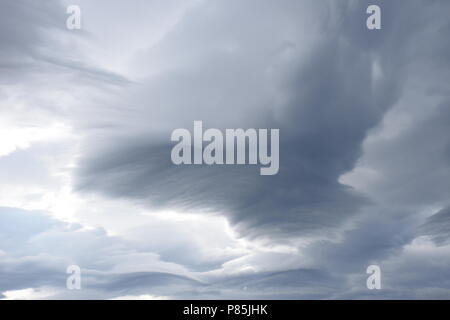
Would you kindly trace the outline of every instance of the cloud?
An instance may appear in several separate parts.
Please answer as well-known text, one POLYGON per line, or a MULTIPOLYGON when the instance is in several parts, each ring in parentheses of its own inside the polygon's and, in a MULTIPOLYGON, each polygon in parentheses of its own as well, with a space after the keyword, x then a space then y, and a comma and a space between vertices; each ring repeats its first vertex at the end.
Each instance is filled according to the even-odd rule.
POLYGON ((80 266, 82 271, 82 283, 90 297, 112 297, 130 293, 134 294, 138 292, 147 293, 154 289, 154 293, 165 292, 175 292, 188 289, 195 291, 195 287, 204 286, 201 282, 190 278, 186 269, 175 264, 160 261, 158 255, 148 251, 139 250, 134 243, 118 237, 108 236, 102 229, 88 230, 83 229, 81 225, 64 223, 42 213, 25 211, 13 208, 0 208, 1 234, 0 257, 0 290, 6 298, 13 297, 25 290, 24 294, 36 288, 52 292, 45 298, 55 298, 61 295, 69 298, 71 292, 65 288, 67 275, 65 271, 69 265, 76 264, 80 266), (129 271, 140 269, 145 271, 129 271))
POLYGON ((427 219, 426 223, 424 223, 421 227, 423 234, 429 236, 438 244, 447 244, 449 240, 450 236, 450 208, 444 208, 427 219))
POLYGON ((449 30, 447 1, 412 1, 408 3, 376 1, 169 1, 136 1, 136 6, 108 2, 74 1, 82 6, 83 28, 79 33, 66 31, 64 2, 2 1, 0 13, 0 100, 1 106, 0 177, 5 183, 1 186, 0 209, 0 295, 7 298, 239 298, 448 298, 448 257, 449 119, 449 30), (170 133, 177 128, 192 129, 193 120, 202 120, 206 128, 280 128, 280 172, 274 176, 261 177, 256 166, 174 166, 170 159, 170 133), (83 290, 65 290, 66 266, 79 263, 83 271, 83 290), (382 7, 382 30, 370 32, 365 26, 367 5, 377 3, 382 7), (370 264, 381 265, 383 290, 367 292, 365 269, 370 264))
MULTIPOLYGON (((352 168, 359 155, 362 142, 368 130, 375 126, 395 100, 398 85, 395 77, 382 79, 386 84, 373 80, 372 69, 374 56, 383 55, 361 46, 359 36, 351 34, 337 22, 326 26, 307 18, 303 21, 297 17, 305 8, 316 14, 328 8, 327 4, 286 1, 281 7, 274 3, 266 3, 267 10, 262 10, 252 21, 236 13, 248 8, 222 2, 202 4, 196 7, 177 24, 155 47, 148 50, 148 56, 161 62, 163 73, 152 76, 127 94, 116 108, 131 108, 131 114, 117 121, 126 133, 121 137, 115 132, 102 136, 105 152, 89 153, 81 163, 78 185, 80 190, 100 191, 115 197, 130 197, 148 203, 151 207, 214 211, 227 215, 233 225, 246 235, 272 234, 276 236, 312 232, 318 229, 335 228, 356 212, 365 201, 363 197, 337 181, 339 176, 352 168), (203 120, 206 126, 225 128, 241 127, 281 128, 281 170, 277 176, 263 178, 256 175, 255 168, 205 167, 175 167, 170 161, 170 133, 176 126, 189 128, 198 119, 203 120), (301 30, 307 25, 312 35, 306 37, 301 30), (265 37, 259 36, 260 30, 268 30, 265 37), (158 125, 152 130, 149 120, 158 125), (287 11, 295 13, 284 17, 287 11), (234 25, 228 25, 232 16, 234 25)), ((350 19, 359 11, 343 7, 334 14, 350 19)), ((393 67, 380 61, 380 69, 393 67)))
MULTIPOLYGON (((196 6, 155 46, 139 56, 158 69, 114 106, 119 108, 131 106, 131 113, 117 122, 124 130, 122 135, 105 131, 101 134, 102 150, 94 154, 87 149, 77 177, 78 190, 99 192, 108 196, 129 198, 155 209, 170 208, 182 211, 203 211, 224 214, 241 236, 265 238, 284 243, 296 238, 324 240, 302 249, 302 255, 313 261, 310 268, 334 277, 352 278, 359 274, 364 277, 365 265, 380 262, 399 252, 420 234, 418 230, 425 208, 446 200, 446 196, 425 198, 415 209, 411 203, 443 189, 437 189, 409 183, 409 188, 402 187, 408 179, 401 171, 425 177, 431 172, 430 183, 438 178, 430 170, 431 157, 423 162, 417 152, 417 141, 423 141, 424 152, 435 156, 436 171, 446 165, 445 118, 446 109, 439 80, 448 78, 446 71, 430 74, 445 58, 445 42, 430 37, 429 33, 443 34, 445 19, 411 19, 418 15, 419 1, 407 8, 397 3, 383 3, 383 27, 390 32, 373 33, 364 28, 366 3, 351 2, 340 4, 286 1, 280 6, 266 2, 267 11, 262 11, 251 21, 235 12, 244 8, 221 2, 196 6), (167 140, 172 130, 179 127, 190 128, 194 120, 202 120, 206 126, 221 128, 280 128, 281 138, 280 173, 272 177, 259 177, 253 168, 207 167, 176 167, 169 162, 170 145, 167 140), (359 168, 369 168, 380 179, 359 189, 359 181, 368 183, 364 176, 358 179, 359 168), (412 126, 404 131, 399 115, 409 114, 412 126), (420 120, 422 104, 432 102, 427 118, 420 120), (417 43, 418 35, 427 41, 429 50, 421 50, 417 43), (429 85, 420 83, 425 74, 430 80, 429 85), (429 100, 432 88, 439 93, 429 100), (264 37, 256 35, 262 30, 268 30, 264 37), (231 28, 227 23, 232 15, 234 23, 231 28), (308 12, 308 17, 303 17, 301 9, 308 12), (427 148, 441 148, 435 153, 427 148), (148 127, 149 121, 158 124, 148 127), (322 23, 325 12, 327 23, 322 23), (425 129, 431 134, 423 135, 425 129)), ((343 284, 339 283, 324 291, 323 296, 352 296, 343 284)), ((440 18, 441 2, 423 6, 427 13, 440 18)), ((261 262, 256 260, 249 264, 257 269, 261 262)), ((320 281, 311 276, 311 282, 318 285, 320 281)), ((403 294, 394 290, 388 294, 403 294)))

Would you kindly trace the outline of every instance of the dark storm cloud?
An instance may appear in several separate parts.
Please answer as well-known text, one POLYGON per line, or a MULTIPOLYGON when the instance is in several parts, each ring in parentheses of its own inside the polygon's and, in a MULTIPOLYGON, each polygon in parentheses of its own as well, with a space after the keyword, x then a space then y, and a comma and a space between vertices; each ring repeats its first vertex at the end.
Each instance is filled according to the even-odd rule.
MULTIPOLYGON (((183 20, 148 56, 157 58, 165 53, 169 56, 168 67, 164 74, 148 81, 143 89, 134 92, 130 104, 141 132, 134 135, 131 126, 126 124, 128 139, 114 139, 106 153, 86 156, 79 174, 79 189, 104 192, 116 197, 131 197, 155 207, 174 207, 180 209, 219 211, 226 214, 238 229, 247 234, 271 233, 275 234, 307 232, 339 225, 365 202, 363 197, 337 181, 338 177, 353 167, 361 152, 361 144, 368 131, 376 125, 398 97, 401 86, 403 64, 400 51, 394 49, 394 43, 411 41, 413 34, 396 30, 381 36, 364 31, 354 33, 353 28, 365 30, 365 8, 363 4, 355 5, 289 1, 278 3, 267 1, 258 12, 251 12, 252 5, 241 6, 220 2, 200 6, 183 20), (280 171, 276 176, 260 177, 255 168, 232 167, 174 166, 170 159, 170 131, 178 127, 191 128, 193 120, 204 120, 204 127, 235 128, 280 128, 280 171), (302 9, 307 9, 317 15, 302 24, 298 22, 302 9), (313 39, 302 39, 302 28, 310 28, 313 39), (328 23, 314 23, 314 18, 322 18, 328 14, 328 23), (378 79, 375 74, 375 61, 384 74, 378 79), (250 21, 243 13, 246 9, 255 18, 250 21), (152 124, 161 129, 151 132, 152 124), (261 36, 262 29, 269 33, 265 37, 261 36)), ((385 5, 389 16, 403 15, 398 5, 385 5)), ((395 22, 387 19, 386 26, 395 22)))

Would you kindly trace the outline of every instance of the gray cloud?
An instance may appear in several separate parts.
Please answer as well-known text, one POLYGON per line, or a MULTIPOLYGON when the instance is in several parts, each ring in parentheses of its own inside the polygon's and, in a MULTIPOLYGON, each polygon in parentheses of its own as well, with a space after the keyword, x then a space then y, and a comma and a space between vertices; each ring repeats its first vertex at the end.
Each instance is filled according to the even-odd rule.
POLYGON ((49 298, 77 298, 77 293, 66 289, 66 269, 69 265, 76 264, 80 266, 82 271, 82 284, 86 290, 87 298, 111 298, 129 293, 161 295, 166 294, 171 295, 188 290, 195 291, 197 287, 201 289, 206 286, 199 281, 179 274, 167 272, 118 272, 113 270, 119 261, 125 262, 129 259, 145 261, 149 270, 160 264, 157 256, 147 251, 140 252, 132 242, 116 237, 109 236, 102 230, 84 231, 80 225, 63 223, 40 212, 30 212, 13 208, 0 208, 0 241, 0 292, 23 289, 49 287, 54 290, 49 298))
MULTIPOLYGON (((414 190, 419 184, 402 188, 408 179, 400 174, 404 169, 418 170, 417 141, 424 141, 424 147, 442 146, 445 152, 447 143, 441 144, 446 126, 435 126, 446 119, 441 111, 423 123, 422 131, 416 127, 380 146, 392 149, 375 155, 387 159, 376 169, 390 180, 373 186, 380 189, 372 197, 339 183, 339 177, 354 168, 363 151, 363 141, 379 124, 389 110, 418 93, 411 83, 419 74, 434 77, 429 69, 446 59, 446 40, 432 38, 427 34, 435 29, 442 36, 446 27, 444 17, 439 13, 446 4, 439 2, 428 4, 418 1, 406 7, 400 3, 382 3, 385 32, 374 33, 360 26, 365 24, 365 9, 369 2, 334 4, 305 2, 301 3, 283 2, 282 9, 299 14, 299 5, 320 17, 325 11, 330 16, 325 24, 308 21, 309 39, 302 38, 302 24, 288 18, 276 19, 280 6, 266 3, 271 8, 270 31, 266 37, 256 37, 252 30, 266 30, 269 19, 262 13, 250 22, 243 16, 234 17, 234 22, 239 28, 225 28, 226 17, 233 16, 234 5, 201 5, 147 54, 163 66, 164 73, 153 77, 142 84, 146 88, 133 91, 133 111, 142 119, 131 118, 140 129, 136 135, 125 122, 127 138, 115 139, 104 154, 86 157, 78 176, 80 190, 91 190, 117 197, 127 197, 154 207, 215 211, 225 214, 241 235, 280 238, 321 234, 327 230, 336 230, 356 214, 376 217, 352 220, 356 230, 344 235, 344 242, 313 245, 310 254, 320 262, 327 263, 330 274, 343 276, 363 270, 368 263, 382 260, 399 252, 419 234, 419 208, 411 208, 411 203, 430 193, 441 192, 429 185, 427 191, 414 190), (175 167, 169 161, 170 144, 165 141, 175 127, 191 128, 193 120, 204 120, 207 126, 220 128, 257 127, 281 128, 281 162, 279 175, 271 177, 260 177, 253 168, 175 167), (406 193, 400 203, 396 201, 393 205, 373 206, 374 201, 391 198, 394 189, 392 184, 399 184, 398 191, 406 193), (217 14, 207 28, 198 27, 204 15, 217 14), (428 50, 422 50, 417 43, 418 36, 426 39, 428 50), (147 128, 146 121, 157 122, 156 129, 147 128), (423 12, 440 18, 430 21, 423 12), (362 208, 372 203, 372 208, 362 214, 362 208), (401 159, 411 153, 406 165, 401 159), (426 127, 430 134, 422 135, 426 127), (224 10, 212 11, 217 6, 224 10)), ((437 170, 447 163, 443 154, 436 154, 437 170)), ((432 197, 419 205, 433 205, 446 198, 432 197)), ((422 178, 428 174, 431 159, 423 162, 422 178)), ((447 77, 449 73, 441 72, 435 77, 447 77)))
MULTIPOLYGON (((128 130, 129 139, 115 139, 105 156, 91 156, 81 165, 79 187, 84 190, 101 190, 112 195, 136 198, 157 207, 177 207, 181 209, 207 209, 227 214, 233 224, 246 234, 270 233, 281 234, 312 231, 318 228, 337 227, 366 201, 361 196, 337 182, 339 176, 352 168, 360 153, 360 148, 367 131, 378 123, 384 113, 395 100, 398 86, 396 77, 385 77, 382 84, 374 80, 372 66, 374 57, 394 54, 361 47, 359 35, 350 34, 341 24, 335 23, 325 26, 316 23, 309 27, 314 35, 307 52, 302 54, 302 35, 295 29, 303 26, 294 15, 287 20, 280 17, 287 12, 298 12, 305 7, 313 11, 327 10, 326 4, 288 2, 282 4, 266 3, 272 10, 262 11, 251 23, 242 15, 234 19, 236 27, 227 27, 228 18, 242 7, 223 3, 207 4, 199 7, 162 40, 150 57, 168 55, 171 59, 174 51, 183 53, 183 61, 176 57, 165 74, 148 80, 144 88, 133 91, 132 110, 140 119, 132 123, 141 130, 135 136, 128 130), (205 125, 229 129, 235 126, 281 128, 281 171, 274 177, 258 177, 255 168, 236 168, 174 167, 170 161, 170 132, 176 124, 189 128, 196 119, 204 120, 205 125), (208 28, 200 28, 202 16, 217 6, 224 10, 213 11, 216 16, 208 28), (267 29, 269 11, 271 16, 270 33, 284 35, 286 37, 258 37, 256 30, 267 29), (150 129, 145 121, 152 119, 164 134, 150 129), (214 43, 204 40, 215 36, 214 43)), ((335 13, 342 19, 350 19, 360 13, 362 6, 355 8, 341 8, 335 13)), ((389 70, 393 65, 380 61, 381 68, 389 70)))
MULTIPOLYGON (((55 114, 72 128, 80 142, 74 170, 70 172, 76 194, 83 198, 98 193, 107 199, 125 201, 151 213, 155 209, 226 217, 239 241, 250 241, 245 250, 227 251, 230 240, 208 241, 210 234, 194 239, 195 227, 182 231, 184 222, 148 223, 154 218, 130 212, 130 219, 141 219, 138 226, 114 237, 103 228, 85 229, 82 224, 68 224, 39 212, 0 207, 0 295, 9 290, 50 287, 56 290, 51 298, 110 298, 145 294, 186 298, 448 298, 449 179, 450 164, 448 64, 450 57, 448 1, 387 2, 383 1, 252 1, 195 2, 174 18, 158 18, 164 29, 146 39, 145 13, 158 6, 162 17, 174 7, 139 1, 139 22, 133 21, 133 12, 111 4, 111 16, 125 14, 117 34, 137 34, 124 42, 130 51, 122 69, 114 52, 103 61, 96 56, 118 47, 113 35, 93 20, 104 8, 104 3, 88 5, 86 29, 79 33, 66 33, 64 7, 54 1, 39 5, 26 1, 2 1, 0 13, 0 82, 7 85, 0 92, 0 98, 14 106, 4 117, 39 115, 32 124, 45 125, 55 114), (191 129, 194 120, 202 120, 206 128, 280 128, 280 172, 274 176, 260 176, 257 167, 229 166, 174 166, 170 159, 170 133, 177 128, 191 129), (80 292, 65 291, 65 267, 74 262, 82 265, 87 286, 80 292), (383 272, 383 290, 367 292, 365 268, 370 264, 379 264, 383 272), (370 31, 365 28, 366 7, 376 2, 382 7, 382 31, 370 31), (103 34, 111 43, 98 41, 103 34), (60 93, 71 102, 59 101, 60 93)), ((41 160, 50 148, 17 151, 0 159, 1 176, 11 184, 48 187, 50 173, 41 160)), ((89 221, 100 221, 92 202, 92 213, 76 213, 89 221)), ((67 153, 67 147, 50 151, 67 153)))
POLYGON ((421 227, 423 234, 431 237, 436 243, 441 244, 448 244, 450 237, 450 208, 446 208, 441 210, 427 219, 426 223, 424 223, 421 227))

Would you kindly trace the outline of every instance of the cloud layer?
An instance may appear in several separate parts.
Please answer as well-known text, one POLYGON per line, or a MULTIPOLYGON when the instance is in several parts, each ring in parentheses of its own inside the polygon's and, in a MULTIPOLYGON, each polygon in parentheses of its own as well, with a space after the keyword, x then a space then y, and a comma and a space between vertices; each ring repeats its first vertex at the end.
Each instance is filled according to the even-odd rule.
POLYGON ((0 207, 0 292, 4 297, 81 298, 449 298, 448 270, 449 236, 450 114, 449 65, 450 53, 448 1, 345 1, 293 1, 136 1, 135 6, 101 1, 72 1, 82 9, 82 30, 65 30, 65 3, 50 1, 44 4, 5 0, 0 11, 0 113, 2 125, 0 143, 0 207), (192 129, 194 120, 202 120, 206 128, 280 128, 280 170, 276 176, 261 176, 255 166, 175 166, 170 160, 170 133, 176 128, 192 129), (65 290, 66 266, 79 264, 83 271, 83 290, 65 290), (383 290, 370 291, 366 288, 366 267, 377 263, 383 271, 383 290), (366 7, 377 3, 382 9, 382 30, 366 29, 366 7))

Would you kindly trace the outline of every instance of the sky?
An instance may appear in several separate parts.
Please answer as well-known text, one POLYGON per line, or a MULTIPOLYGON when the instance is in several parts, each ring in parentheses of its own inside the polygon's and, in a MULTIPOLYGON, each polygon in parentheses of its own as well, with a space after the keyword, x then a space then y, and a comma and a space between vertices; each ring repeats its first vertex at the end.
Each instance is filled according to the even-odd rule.
POLYGON ((444 0, 385 1, 381 0, 136 0, 130 1, 96 0, 1 0, 0 5, 0 299, 450 299, 450 18, 450 1, 444 0), (276 175, 260 176, 258 165, 173 165, 171 133, 178 128, 191 129, 199 119, 205 128, 279 128, 279 171, 276 175), (366 25, 368 5, 381 7, 381 30, 369 30, 366 25), (66 285, 68 265, 81 268, 81 290, 69 290, 66 285), (368 265, 380 266, 381 289, 369 290, 366 282, 368 265), (67 29, 68 5, 78 5, 81 11, 81 29, 67 29))

